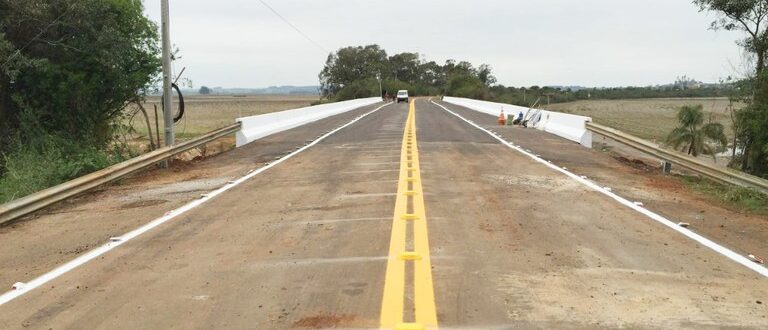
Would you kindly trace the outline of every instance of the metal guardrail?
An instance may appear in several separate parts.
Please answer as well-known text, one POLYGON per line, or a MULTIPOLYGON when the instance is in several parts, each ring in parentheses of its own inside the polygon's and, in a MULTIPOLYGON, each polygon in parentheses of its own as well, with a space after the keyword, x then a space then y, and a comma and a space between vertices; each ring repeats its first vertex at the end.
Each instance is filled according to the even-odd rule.
POLYGON ((0 226, 11 221, 71 197, 116 180, 135 172, 153 165, 178 154, 230 134, 237 132, 240 128, 240 122, 212 131, 194 139, 171 146, 161 148, 145 154, 61 184, 9 202, 0 206, 0 226))
POLYGON ((741 172, 724 168, 715 167, 704 163, 694 157, 674 151, 663 149, 647 141, 612 128, 588 122, 585 127, 591 131, 607 137, 638 150, 656 157, 660 159, 687 169, 722 183, 731 184, 754 189, 768 195, 768 180, 757 177, 741 172))

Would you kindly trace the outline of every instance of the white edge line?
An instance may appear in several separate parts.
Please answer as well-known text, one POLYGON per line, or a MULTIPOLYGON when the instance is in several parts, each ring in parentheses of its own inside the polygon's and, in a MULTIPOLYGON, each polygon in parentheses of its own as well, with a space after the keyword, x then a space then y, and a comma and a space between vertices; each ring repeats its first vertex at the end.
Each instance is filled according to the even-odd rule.
POLYGON ((111 241, 80 256, 34 279, 15 290, 12 290, 0 295, 0 306, 1 306, 18 297, 102 255, 132 239, 137 237, 167 222, 212 199, 230 189, 271 168, 276 166, 303 151, 311 147, 335 133, 355 123, 361 119, 392 103, 386 103, 373 110, 359 116, 345 124, 321 136, 310 143, 273 162, 254 171, 211 192, 206 194, 201 198, 193 201, 183 206, 168 212, 163 216, 152 221, 121 236, 119 241, 111 241))
POLYGON ((768 269, 735 252, 688 229, 681 227, 674 222, 662 216, 636 204, 592 182, 564 169, 557 166, 521 148, 516 146, 482 127, 441 105, 433 101, 430 102, 434 104, 480 130, 482 130, 508 147, 528 156, 536 161, 577 181, 615 200, 621 204, 638 212, 705 246, 726 257, 768 278, 768 269))

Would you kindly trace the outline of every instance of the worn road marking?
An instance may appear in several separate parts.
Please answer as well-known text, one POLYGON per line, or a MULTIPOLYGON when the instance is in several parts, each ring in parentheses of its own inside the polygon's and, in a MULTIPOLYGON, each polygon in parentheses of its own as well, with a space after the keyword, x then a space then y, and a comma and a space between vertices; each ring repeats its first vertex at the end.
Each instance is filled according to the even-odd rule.
POLYGON ((421 182, 415 120, 415 102, 411 101, 402 140, 400 175, 393 219, 391 236, 380 318, 380 328, 385 329, 437 329, 437 321, 430 258, 426 215, 421 182), (404 302, 406 277, 405 268, 407 262, 413 263, 414 309, 415 320, 404 320, 404 302), (413 227, 413 251, 406 251, 407 229, 410 223, 413 227), (413 213, 408 213, 409 200, 413 213))
POLYGON ((0 296, 0 305, 3 305, 16 298, 27 293, 44 284, 80 266, 145 233, 207 202, 221 194, 237 186, 259 174, 272 168, 306 150, 339 131, 357 122, 367 116, 378 111, 391 103, 386 103, 369 112, 363 114, 333 130, 328 132, 302 147, 267 165, 257 169, 242 177, 223 186, 207 194, 203 197, 186 204, 165 214, 165 215, 121 236, 119 241, 111 241, 92 250, 26 283, 22 288, 6 292, 0 296))

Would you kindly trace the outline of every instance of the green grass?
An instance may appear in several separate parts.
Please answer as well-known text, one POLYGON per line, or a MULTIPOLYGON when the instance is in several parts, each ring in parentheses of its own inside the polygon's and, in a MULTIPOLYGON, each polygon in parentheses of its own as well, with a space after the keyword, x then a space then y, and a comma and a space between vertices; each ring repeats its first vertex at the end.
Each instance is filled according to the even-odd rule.
POLYGON ((743 211, 760 214, 768 214, 768 196, 752 189, 718 183, 711 180, 692 176, 679 176, 685 186, 695 193, 715 200, 722 203, 728 207, 739 211, 743 211))
POLYGON ((33 148, 26 146, 21 146, 12 152, 2 156, 4 172, 0 178, 0 204, 16 199, 59 184, 111 165, 124 159, 119 153, 88 148, 83 148, 73 143, 63 143, 58 140, 58 143, 52 142, 47 143, 41 147, 33 148))

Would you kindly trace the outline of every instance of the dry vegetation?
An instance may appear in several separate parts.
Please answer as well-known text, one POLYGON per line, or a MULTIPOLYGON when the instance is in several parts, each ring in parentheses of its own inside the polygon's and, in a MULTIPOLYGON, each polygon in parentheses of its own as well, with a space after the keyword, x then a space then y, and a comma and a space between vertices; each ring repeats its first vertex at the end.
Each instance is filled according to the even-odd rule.
POLYGON ((721 123, 725 126, 727 134, 731 139, 732 135, 730 115, 727 109, 729 102, 727 98, 677 98, 673 99, 644 99, 622 100, 592 100, 553 104, 546 108, 557 111, 592 117, 594 122, 612 127, 642 138, 663 143, 669 133, 677 124, 677 112, 680 106, 702 104, 708 118, 721 123))
MULTIPOLYGON (((185 96, 185 117, 175 125, 176 135, 179 139, 187 139, 233 123, 236 118, 257 115, 309 106, 313 102, 317 101, 320 97, 311 95, 269 95, 247 96, 215 95, 208 96, 197 95, 193 96, 185 96)), ((154 130, 154 106, 157 105, 159 112, 161 132, 162 130, 162 115, 159 97, 150 97, 144 105, 150 115, 150 122, 154 130)), ((140 113, 133 120, 133 126, 137 133, 137 138, 146 139, 147 128, 143 118, 140 113)))

